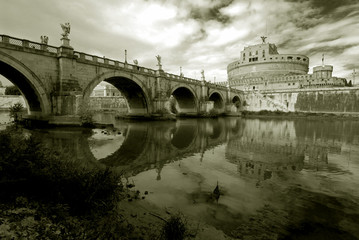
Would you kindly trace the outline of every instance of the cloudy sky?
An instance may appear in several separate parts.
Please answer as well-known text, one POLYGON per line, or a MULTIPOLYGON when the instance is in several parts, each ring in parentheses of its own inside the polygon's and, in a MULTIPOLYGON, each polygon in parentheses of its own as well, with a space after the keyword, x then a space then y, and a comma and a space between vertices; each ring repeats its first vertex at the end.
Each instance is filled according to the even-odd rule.
POLYGON ((345 77, 351 74, 355 67, 359 72, 359 0, 180 0, 75 0, 10 0, 12 1, 0 0, 0 33, 16 37, 40 42, 40 35, 49 36, 49 45, 60 46, 61 30, 60 23, 71 22, 70 44, 75 50, 109 58, 124 61, 124 52, 127 48, 129 63, 136 58, 141 66, 156 69, 156 55, 161 55, 163 68, 167 72, 179 74, 181 65, 185 76, 200 79, 200 69, 204 69, 207 81, 227 81, 226 67, 229 63, 239 58, 240 52, 246 46, 261 43, 260 36, 267 35, 267 41, 276 44, 280 53, 294 53, 307 55, 310 59, 310 73, 312 67, 321 64, 322 53, 325 53, 325 63, 334 65, 334 76, 345 77))

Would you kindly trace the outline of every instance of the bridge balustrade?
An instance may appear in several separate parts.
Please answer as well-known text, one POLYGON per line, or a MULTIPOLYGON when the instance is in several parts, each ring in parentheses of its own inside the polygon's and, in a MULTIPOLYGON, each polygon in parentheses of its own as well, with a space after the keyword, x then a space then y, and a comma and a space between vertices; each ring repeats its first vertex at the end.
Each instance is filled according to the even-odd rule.
POLYGON ((15 45, 16 46, 20 46, 26 48, 35 49, 41 51, 54 53, 58 53, 58 48, 56 47, 45 44, 43 44, 26 40, 12 37, 4 35, 0 35, 0 42, 7 44, 15 45))

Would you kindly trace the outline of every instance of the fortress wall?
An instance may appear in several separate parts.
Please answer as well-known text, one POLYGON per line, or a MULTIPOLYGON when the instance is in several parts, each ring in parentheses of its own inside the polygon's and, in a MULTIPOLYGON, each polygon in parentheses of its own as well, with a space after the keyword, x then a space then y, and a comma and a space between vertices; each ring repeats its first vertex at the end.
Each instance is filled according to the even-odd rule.
POLYGON ((90 97, 90 103, 89 103, 91 110, 96 111, 110 111, 127 112, 127 104, 125 99, 121 97, 90 97))
POLYGON ((284 91, 262 92, 261 94, 267 95, 269 97, 288 106, 289 111, 303 111, 322 112, 345 113, 359 113, 359 87, 353 88, 328 88, 308 89, 294 90, 290 91, 288 90, 284 91))
POLYGON ((27 106, 23 96, 19 95, 0 95, 0 109, 8 109, 13 105, 16 103, 21 103, 25 109, 27 106))
POLYGON ((352 90, 341 90, 333 91, 319 90, 315 92, 300 92, 297 97, 294 107, 296 111, 304 111, 327 112, 342 112, 340 113, 349 112, 354 112, 359 113, 359 89, 354 89, 352 90))

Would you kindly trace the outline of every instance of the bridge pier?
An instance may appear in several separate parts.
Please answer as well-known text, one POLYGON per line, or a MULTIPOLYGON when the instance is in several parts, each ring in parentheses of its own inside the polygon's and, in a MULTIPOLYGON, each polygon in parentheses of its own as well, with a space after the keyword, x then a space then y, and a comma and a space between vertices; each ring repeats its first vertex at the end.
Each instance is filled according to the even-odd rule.
POLYGON ((211 110, 214 109, 214 102, 212 101, 208 101, 204 100, 200 102, 200 112, 209 113, 210 113, 211 110))

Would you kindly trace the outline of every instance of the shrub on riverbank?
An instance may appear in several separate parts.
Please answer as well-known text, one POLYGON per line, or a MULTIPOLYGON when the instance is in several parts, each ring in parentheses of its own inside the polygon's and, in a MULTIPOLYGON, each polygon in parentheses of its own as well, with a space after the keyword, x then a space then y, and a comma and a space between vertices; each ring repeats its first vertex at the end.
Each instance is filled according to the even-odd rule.
POLYGON ((175 215, 170 217, 170 219, 166 221, 162 229, 162 238, 165 240, 170 240, 168 239, 175 240, 181 240, 185 239, 186 235, 188 230, 186 224, 187 224, 185 220, 179 215, 175 215))
POLYGON ((21 112, 23 109, 23 107, 21 103, 15 103, 14 105, 10 106, 10 107, 9 111, 10 109, 9 117, 13 119, 15 123, 18 123, 19 121, 20 116, 21 118, 21 112))

